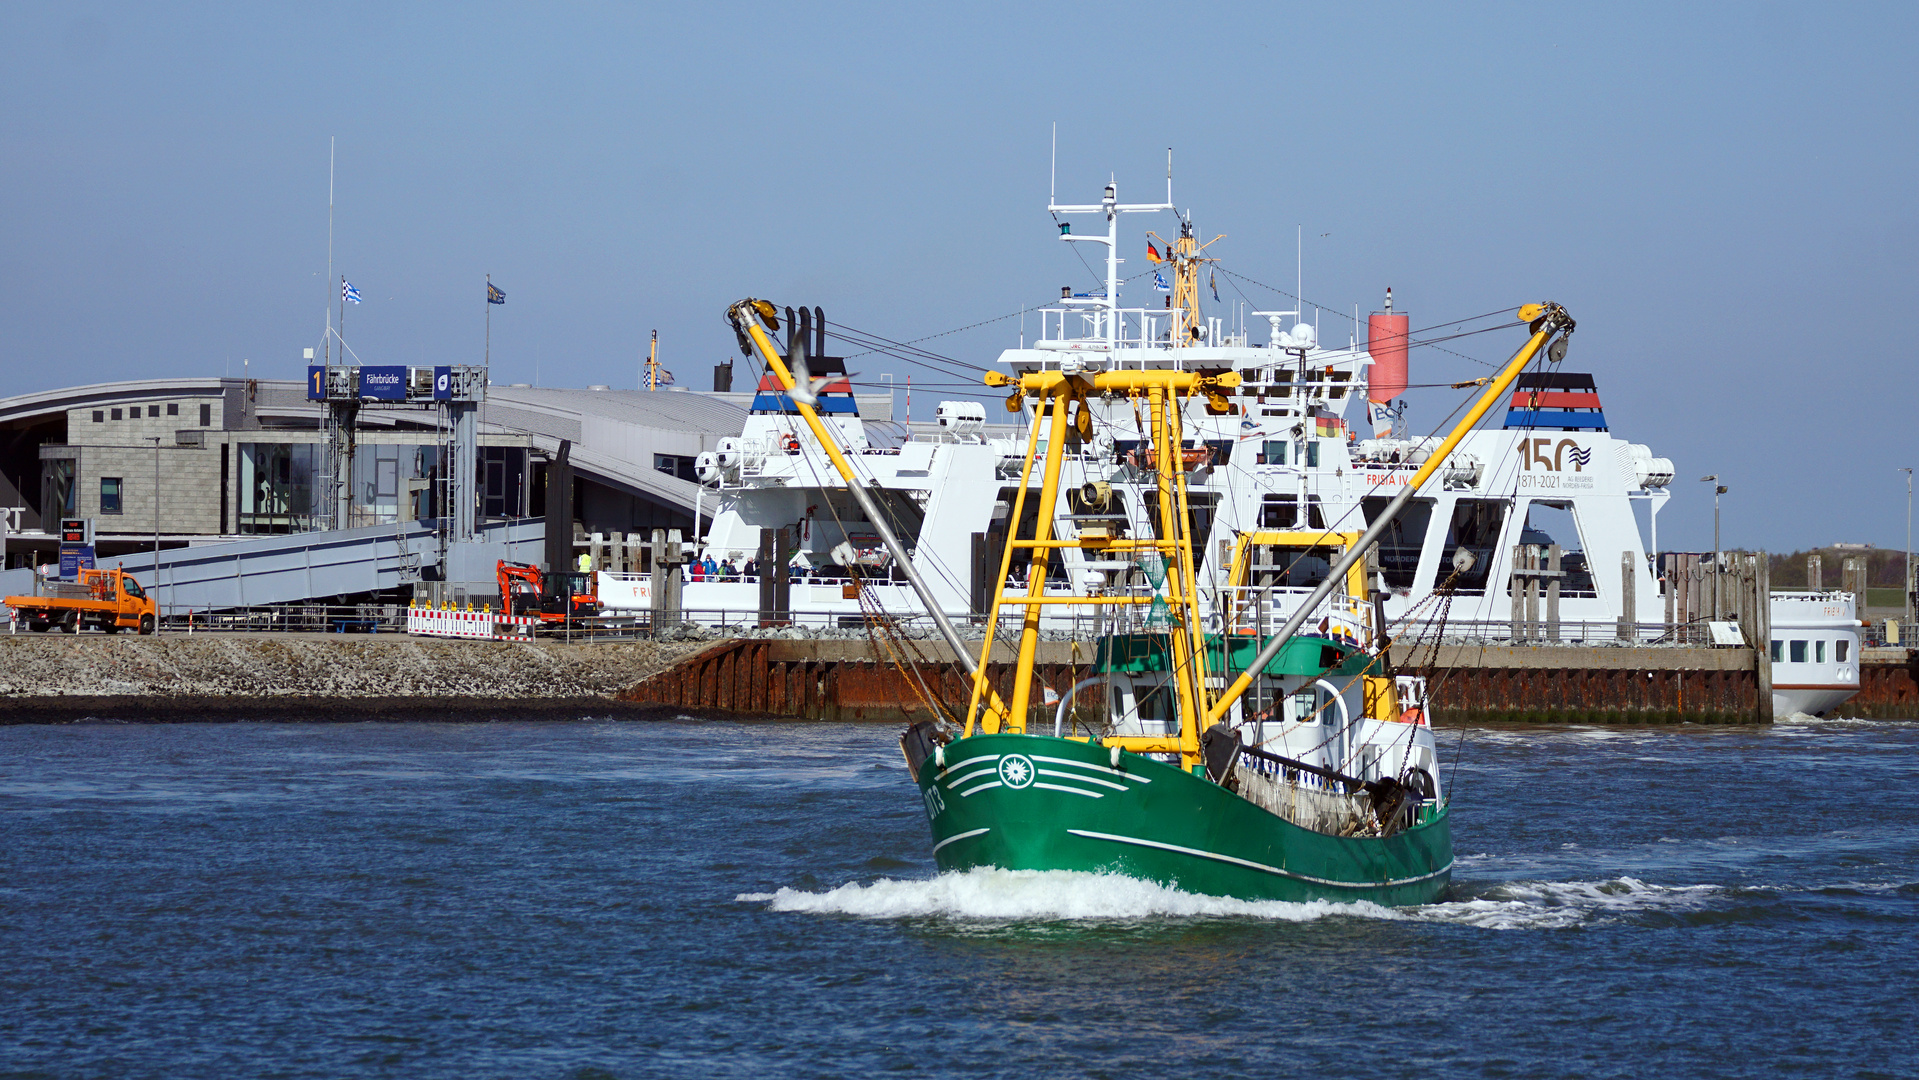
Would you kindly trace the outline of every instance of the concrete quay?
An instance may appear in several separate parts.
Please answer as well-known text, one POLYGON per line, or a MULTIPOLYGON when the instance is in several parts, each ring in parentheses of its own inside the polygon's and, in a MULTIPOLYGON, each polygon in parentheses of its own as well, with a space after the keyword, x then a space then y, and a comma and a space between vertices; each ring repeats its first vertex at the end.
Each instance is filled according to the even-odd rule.
POLYGON ((463 721, 527 716, 645 715, 659 710, 619 701, 615 695, 670 667, 703 644, 639 641, 572 645, 556 642, 507 643, 380 635, 203 633, 150 635, 0 635, 0 723, 62 722, 88 719, 149 721, 405 719, 463 721))
MULTIPOLYGON (((1443 724, 1522 723, 1557 724, 1764 724, 1773 721, 1768 665, 1747 648, 1596 646, 1515 646, 1490 644, 1392 650, 1396 669, 1428 675, 1435 722, 1443 724)), ((621 694, 624 700, 688 709, 828 720, 907 722, 932 717, 927 701, 966 702, 971 682, 936 641, 910 642, 914 656, 896 655, 861 639, 751 639, 717 641, 621 694)), ((1862 660, 1862 693, 1839 712, 1851 716, 1919 716, 1919 666, 1906 650, 1874 650, 1862 660)), ((1036 659, 1040 684, 1061 692, 1091 673, 1092 646, 1041 641, 1036 659)), ((1002 646, 993 653, 994 676, 1003 694, 1010 682, 1010 650, 1002 646)))

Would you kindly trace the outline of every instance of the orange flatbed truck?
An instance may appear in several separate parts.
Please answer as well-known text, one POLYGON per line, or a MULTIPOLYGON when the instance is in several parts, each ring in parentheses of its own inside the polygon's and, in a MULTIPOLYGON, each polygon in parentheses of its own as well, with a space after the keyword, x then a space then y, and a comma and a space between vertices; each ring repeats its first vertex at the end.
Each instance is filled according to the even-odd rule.
POLYGON ((152 634, 156 626, 156 605, 134 578, 118 568, 104 569, 81 568, 78 584, 51 584, 51 595, 9 596, 0 602, 12 608, 31 631, 40 632, 57 629, 70 633, 96 628, 111 634, 128 628, 142 634, 152 634))

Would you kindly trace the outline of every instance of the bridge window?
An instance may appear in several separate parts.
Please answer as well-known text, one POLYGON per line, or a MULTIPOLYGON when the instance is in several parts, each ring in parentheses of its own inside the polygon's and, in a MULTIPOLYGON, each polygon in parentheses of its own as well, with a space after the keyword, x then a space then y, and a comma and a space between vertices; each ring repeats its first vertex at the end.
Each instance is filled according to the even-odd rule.
MULTIPOLYGON (((1561 579, 1561 597, 1596 597, 1597 593, 1583 547, 1575 509, 1572 502, 1533 501, 1528 504, 1526 518, 1518 543, 1525 545, 1538 545, 1542 550, 1542 562, 1547 547, 1557 543, 1562 549, 1560 568, 1565 577, 1561 579)), ((1512 590, 1509 580, 1508 593, 1512 590)))
POLYGON ((1835 649, 1835 662, 1840 663, 1845 663, 1848 661, 1850 640, 1846 638, 1842 638, 1834 641, 1835 649))
POLYGON ((1321 501, 1318 496, 1308 496, 1306 521, 1301 523, 1297 496, 1286 494, 1268 494, 1263 497, 1259 514, 1259 527, 1267 529, 1326 528, 1321 501))
POLYGON ((1780 663, 1784 661, 1784 644, 1783 640, 1775 639, 1770 642, 1770 661, 1774 663, 1780 663))
POLYGON ((1824 664, 1826 661, 1826 641, 1822 639, 1814 642, 1814 663, 1824 664))
POLYGON ((1507 504, 1504 500, 1478 499, 1461 499, 1455 505, 1436 580, 1436 587, 1450 581, 1457 593, 1483 596, 1498 546, 1507 504), (1452 561, 1462 548, 1473 555, 1472 565, 1467 570, 1455 572, 1452 561))
POLYGON ((120 514, 122 510, 122 479, 117 477, 101 477, 100 482, 100 511, 103 515, 110 514, 120 514))
POLYGON ((1790 663, 1807 663, 1808 644, 1807 640, 1791 640, 1790 645, 1790 663))
POLYGON ((1283 465, 1287 463, 1289 440, 1264 440, 1262 444, 1263 449, 1258 459, 1257 464, 1278 465, 1283 465))

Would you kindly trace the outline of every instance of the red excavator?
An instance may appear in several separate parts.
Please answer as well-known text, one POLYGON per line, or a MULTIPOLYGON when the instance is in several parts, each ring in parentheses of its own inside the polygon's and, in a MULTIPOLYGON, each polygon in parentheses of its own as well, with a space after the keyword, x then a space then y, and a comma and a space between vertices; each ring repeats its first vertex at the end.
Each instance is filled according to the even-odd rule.
POLYGON ((585 620, 600 614, 594 575, 588 572, 565 571, 545 574, 537 565, 504 561, 497 563, 497 576, 505 614, 536 616, 545 624, 565 625, 576 620, 585 620))

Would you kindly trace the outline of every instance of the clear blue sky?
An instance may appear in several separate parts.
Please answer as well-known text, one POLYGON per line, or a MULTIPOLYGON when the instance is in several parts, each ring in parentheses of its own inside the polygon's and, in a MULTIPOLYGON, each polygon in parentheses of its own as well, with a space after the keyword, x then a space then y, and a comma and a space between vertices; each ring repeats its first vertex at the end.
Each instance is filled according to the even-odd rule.
MULTIPOLYGON (((722 309, 742 295, 824 306, 832 319, 898 339, 922 338, 1020 310, 1087 278, 1045 215, 1049 125, 1058 121, 1061 195, 1090 199, 1111 172, 1129 199, 1159 192, 1167 146, 1176 148, 1175 191, 1232 272, 1291 289, 1296 226, 1304 226, 1306 296, 1332 309, 1373 308, 1389 284, 1418 328, 1550 297, 1581 320, 1568 368, 1594 370, 1616 431, 1678 462, 1677 498, 1660 522, 1664 546, 1710 547, 1711 501, 1699 475, 1724 475, 1726 543, 1785 549, 1841 539, 1904 546, 1904 465, 1919 463, 1914 421, 1914 9, 1911 5, 1604 4, 1579 13, 1549 6, 1221 5, 402 5, 338 2, 312 5, 8 5, 0 11, 0 395, 99 380, 239 371, 296 379, 326 303, 327 138, 338 137, 334 264, 366 298, 348 313, 348 338, 367 363, 477 362, 488 271, 510 296, 492 320, 495 380, 632 386, 649 331, 659 330, 666 364, 696 387, 733 348, 722 309)), ((980 364, 1016 339, 1017 318, 926 344, 980 364)), ((1414 382, 1473 377, 1480 365, 1428 349, 1414 352, 1414 382)), ((1456 347, 1496 361, 1518 342, 1511 332, 1456 347)), ((1415 426, 1445 415, 1453 394, 1415 396, 1415 426)), ((867 378, 907 367, 868 356, 853 365, 867 378)), ((915 392, 916 413, 957 390, 915 392)), ((1346 325, 1327 317, 1321 338, 1343 343, 1346 325)))

